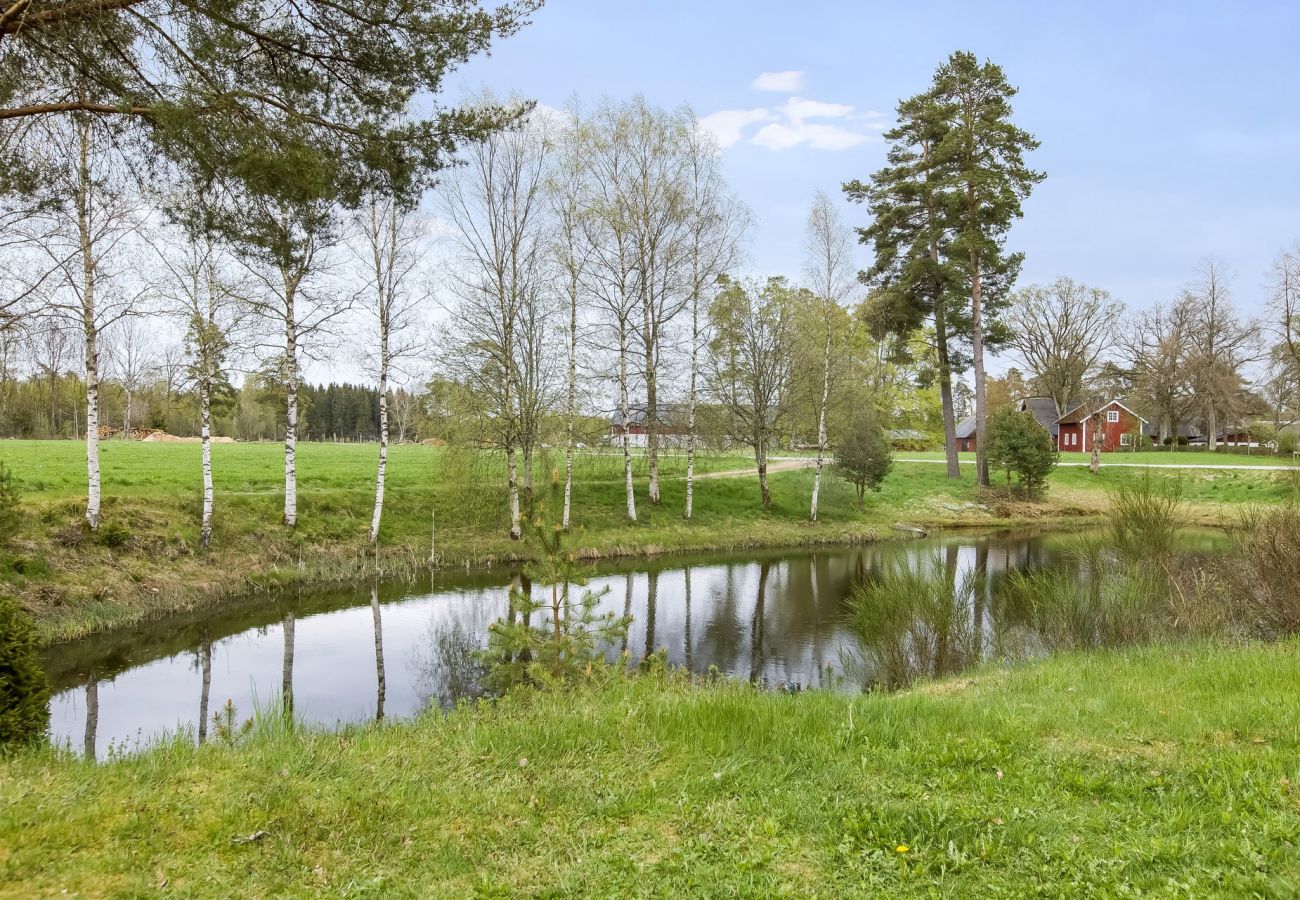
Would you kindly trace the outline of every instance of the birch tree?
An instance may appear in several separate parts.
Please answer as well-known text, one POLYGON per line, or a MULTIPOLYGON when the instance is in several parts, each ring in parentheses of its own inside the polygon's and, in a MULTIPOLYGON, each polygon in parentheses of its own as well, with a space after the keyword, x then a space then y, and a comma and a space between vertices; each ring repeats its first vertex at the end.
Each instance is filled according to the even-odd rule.
POLYGON ((131 440, 133 433, 133 406, 136 395, 145 385, 146 381, 155 370, 156 350, 147 332, 137 318, 127 318, 118 322, 107 334, 106 355, 110 372, 122 386, 124 395, 122 440, 131 440))
POLYGON ((102 333, 136 312, 145 290, 131 275, 133 269, 126 253, 140 229, 142 218, 139 205, 122 178, 123 166, 106 152, 104 136, 89 118, 79 117, 66 129, 53 130, 49 153, 65 164, 56 169, 56 200, 47 211, 51 226, 38 245, 55 275, 42 281, 45 314, 80 332, 83 349, 86 415, 87 502, 84 518, 92 531, 98 529, 101 513, 101 478, 99 454, 99 430, 102 333))
POLYGON ((754 453, 762 504, 765 508, 771 505, 771 495, 767 479, 768 454, 786 410, 791 371, 794 296, 783 278, 770 278, 763 284, 729 282, 713 302, 710 310, 714 329, 707 375, 711 392, 726 407, 732 422, 733 436, 749 445, 754 453))
POLYGON ((377 380, 379 416, 379 446, 374 503, 369 533, 370 544, 377 544, 383 509, 389 442, 389 400, 390 380, 395 368, 399 371, 405 362, 415 357, 422 345, 413 334, 426 295, 414 288, 419 274, 423 228, 412 211, 404 208, 395 198, 375 195, 353 218, 360 239, 357 251, 366 268, 367 283, 363 301, 373 325, 377 345, 373 357, 377 380))
POLYGON ((584 286, 591 260, 592 249, 585 239, 584 224, 584 141, 580 115, 575 105, 570 109, 563 129, 558 136, 556 156, 548 183, 551 216, 555 226, 550 251, 562 285, 561 289, 567 308, 565 404, 565 463, 561 527, 567 531, 571 525, 576 422, 578 395, 578 364, 580 313, 585 300, 584 286))
POLYGON ((255 348, 265 354, 285 392, 283 524, 293 528, 297 519, 297 436, 299 421, 299 390, 303 357, 318 352, 340 318, 350 307, 351 299, 328 283, 325 277, 332 268, 332 254, 340 239, 334 210, 330 202, 315 200, 294 203, 257 198, 241 213, 226 212, 239 218, 237 251, 254 285, 247 298, 250 312, 270 328, 255 348))
POLYGON ((820 315, 822 347, 822 372, 820 400, 817 405, 817 455, 810 506, 810 520, 816 521, 823 467, 827 448, 827 412, 830 399, 832 379, 832 349, 839 312, 848 300, 854 283, 854 271, 851 240, 838 212, 824 193, 818 191, 808 217, 806 235, 806 272, 820 315))
POLYGON ((611 341, 617 356, 615 373, 627 519, 636 522, 637 516, 629 427, 632 412, 630 404, 631 378, 630 356, 639 298, 636 292, 635 242, 623 188, 631 169, 620 111, 607 101, 582 126, 586 179, 582 222, 585 240, 589 247, 588 288, 599 317, 600 331, 591 338, 608 349, 611 341))
POLYGON ((539 308, 544 299, 544 249, 547 207, 544 191, 551 145, 538 122, 502 131, 464 148, 464 167, 445 185, 443 207, 453 229, 457 263, 449 282, 457 300, 451 311, 444 363, 482 404, 481 415, 489 428, 493 443, 506 453, 510 537, 521 538, 519 455, 524 444, 531 450, 536 438, 523 432, 531 426, 526 412, 538 379, 524 369, 545 362, 540 348, 545 334, 524 330, 545 328, 545 319, 539 308))
POLYGON ((206 550, 210 547, 213 529, 214 497, 212 457, 212 403, 218 391, 230 389, 227 367, 246 323, 248 309, 240 285, 234 277, 226 255, 210 234, 198 228, 187 231, 181 240, 169 240, 160 249, 159 255, 167 277, 161 292, 169 311, 184 326, 183 363, 183 384, 193 390, 198 400, 201 452, 202 505, 200 528, 200 548, 206 550))
POLYGON ((709 331, 707 298, 730 269, 739 262, 742 241, 749 223, 749 212, 730 191, 722 177, 719 152, 713 140, 697 127, 693 131, 687 179, 688 234, 686 239, 683 289, 690 310, 689 365, 687 396, 687 454, 684 519, 692 518, 695 480, 695 460, 698 444, 696 415, 700 383, 700 355, 706 348, 709 331))

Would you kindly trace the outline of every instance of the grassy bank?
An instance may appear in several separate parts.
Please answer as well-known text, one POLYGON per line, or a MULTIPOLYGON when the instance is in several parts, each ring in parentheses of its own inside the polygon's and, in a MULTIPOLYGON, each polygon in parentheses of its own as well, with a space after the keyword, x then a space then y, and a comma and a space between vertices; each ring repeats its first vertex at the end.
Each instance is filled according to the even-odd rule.
POLYGON ((670 678, 622 679, 594 692, 521 698, 407 724, 322 734, 267 729, 237 749, 177 741, 139 756, 96 766, 43 751, 0 763, 0 893, 21 897, 67 892, 101 896, 144 894, 159 888, 204 895, 334 894, 375 896, 884 895, 898 896, 1291 895, 1300 889, 1300 708, 1294 701, 1300 643, 1273 645, 1183 645, 1060 657, 1024 668, 988 670, 893 695, 769 694, 733 682, 696 687, 670 678))
MULTIPOLYGON (((276 444, 223 444, 214 446, 216 501, 214 548, 206 554, 197 550, 200 504, 197 445, 109 442, 103 446, 105 527, 95 537, 79 524, 84 507, 84 448, 75 441, 30 442, 0 442, 0 459, 12 468, 24 491, 25 526, 3 564, 3 579, 35 618, 45 640, 68 639, 274 586, 351 580, 376 570, 365 539, 373 495, 374 445, 304 444, 298 449, 300 516, 295 530, 280 525, 282 456, 276 444)), ((863 510, 856 507, 851 488, 835 477, 825 479, 818 523, 806 521, 812 474, 807 468, 776 471, 771 476, 775 505, 763 511, 748 456, 704 455, 698 465, 706 477, 697 483, 695 517, 682 521, 685 461, 679 454, 664 455, 662 503, 652 507, 645 495, 645 461, 637 459, 639 521, 626 522, 619 455, 593 453, 580 458, 574 492, 575 542, 590 557, 711 549, 723 550, 861 541, 894 535, 897 522, 932 527, 1081 522, 1105 507, 1105 487, 1139 477, 1139 469, 1110 469, 1095 477, 1080 469, 1059 469, 1045 502, 1031 504, 978 495, 970 470, 960 482, 948 481, 941 465, 900 463, 863 510)), ((510 559, 527 550, 508 538, 502 461, 494 454, 411 445, 392 448, 379 568, 386 575, 403 575, 428 564, 432 517, 437 516, 437 554, 444 565, 471 566, 510 559)), ((1272 501, 1296 493, 1288 473, 1248 472, 1164 472, 1183 483, 1197 523, 1224 522, 1242 501, 1272 501)), ((562 501, 562 458, 554 453, 538 462, 535 498, 543 516, 557 519, 562 501)))

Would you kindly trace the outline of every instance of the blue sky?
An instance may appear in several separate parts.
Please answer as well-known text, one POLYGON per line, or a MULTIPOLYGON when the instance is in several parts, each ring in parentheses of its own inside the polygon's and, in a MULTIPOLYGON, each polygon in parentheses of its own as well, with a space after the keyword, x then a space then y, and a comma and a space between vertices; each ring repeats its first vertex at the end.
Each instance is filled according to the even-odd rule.
MULTIPOLYGON (((575 94, 586 99, 640 93, 661 106, 688 103, 724 139, 727 178, 755 215, 749 267, 756 274, 801 272, 804 216, 816 190, 837 194, 843 180, 867 176, 884 162, 880 130, 889 124, 897 99, 924 90, 935 67, 954 49, 969 49, 1002 65, 1017 87, 1016 120, 1043 143, 1030 162, 1048 175, 1027 203, 1008 245, 1027 252, 1022 285, 1066 275, 1106 289, 1134 308, 1173 298, 1206 256, 1214 256, 1234 274, 1235 297, 1244 310, 1263 311, 1268 266, 1279 251, 1300 241, 1300 91, 1294 63, 1300 4, 1290 3, 924 3, 609 2, 550 0, 527 29, 453 76, 455 85, 515 91, 556 107, 575 94)), ((845 217, 860 225, 865 211, 845 203, 845 217)))

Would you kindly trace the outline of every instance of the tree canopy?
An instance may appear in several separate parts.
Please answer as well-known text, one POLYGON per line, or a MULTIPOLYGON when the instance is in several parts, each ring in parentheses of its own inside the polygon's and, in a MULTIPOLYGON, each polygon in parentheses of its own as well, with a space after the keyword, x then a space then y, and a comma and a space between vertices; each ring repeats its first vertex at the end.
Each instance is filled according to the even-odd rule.
MULTIPOLYGON (((355 198, 369 186, 405 194, 416 192, 445 162, 457 143, 499 125, 511 112, 445 109, 436 99, 448 72, 522 26, 541 0, 516 0, 488 10, 475 0, 304 0, 290 4, 243 0, 0 0, 0 118, 19 132, 46 116, 71 113, 91 114, 136 128, 166 159, 201 181, 228 177, 253 193, 293 198, 355 198)), ((21 154, 10 154, 3 165, 7 184, 17 186, 25 165, 21 154)))

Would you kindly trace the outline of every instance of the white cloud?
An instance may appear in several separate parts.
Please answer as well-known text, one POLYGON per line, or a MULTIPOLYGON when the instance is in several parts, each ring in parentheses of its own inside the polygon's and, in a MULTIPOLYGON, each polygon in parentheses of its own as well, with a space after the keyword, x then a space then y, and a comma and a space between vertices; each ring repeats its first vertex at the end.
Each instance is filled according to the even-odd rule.
POLYGON ((850 105, 822 102, 793 96, 781 107, 781 112, 791 120, 796 121, 811 118, 836 118, 850 115, 853 111, 854 107, 850 105))
POLYGON ((699 121, 699 126, 704 130, 712 133, 719 146, 724 149, 733 145, 741 140, 748 125, 774 120, 777 116, 769 110, 762 108, 746 110, 722 110, 703 117, 699 121))
POLYGON ((804 72, 795 70, 774 72, 764 72, 754 79, 751 86, 757 90, 792 94, 802 89, 804 82, 804 72))
POLYGON ((845 150, 870 140, 869 136, 839 126, 793 120, 788 122, 770 123, 761 128, 751 139, 752 143, 774 150, 784 150, 805 144, 814 149, 831 150, 845 150))

